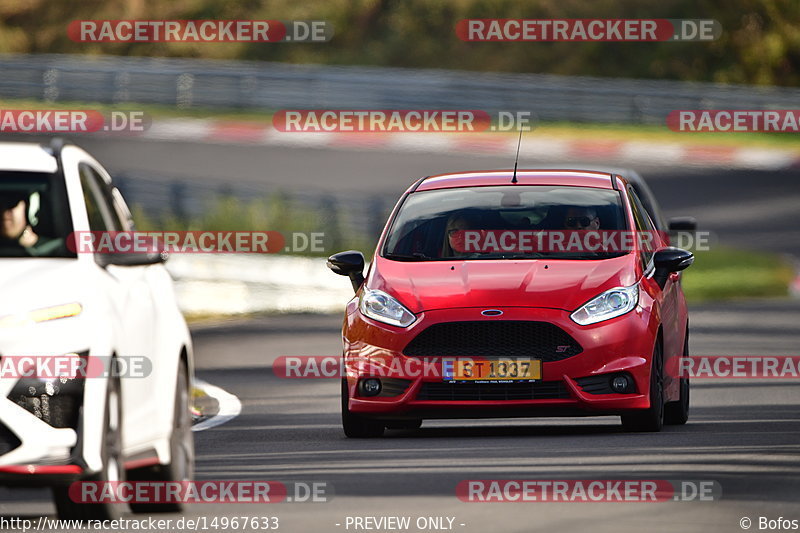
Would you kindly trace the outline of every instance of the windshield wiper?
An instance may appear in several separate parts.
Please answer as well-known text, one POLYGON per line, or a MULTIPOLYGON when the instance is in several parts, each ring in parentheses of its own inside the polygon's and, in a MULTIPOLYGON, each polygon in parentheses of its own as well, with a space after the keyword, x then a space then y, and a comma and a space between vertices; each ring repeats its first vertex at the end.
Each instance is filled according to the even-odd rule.
POLYGON ((432 260, 432 258, 423 253, 419 252, 414 252, 410 254, 396 254, 390 253, 384 254, 384 257, 391 260, 406 261, 411 261, 432 260))
POLYGON ((530 253, 517 253, 485 254, 480 255, 477 259, 499 259, 503 260, 510 259, 539 259, 545 257, 545 255, 541 253, 537 252, 532 252, 530 253))
POLYGON ((567 260, 600 260, 614 258, 624 255, 624 252, 600 252, 584 254, 580 253, 566 253, 558 252, 548 256, 547 258, 567 260))
POLYGON ((545 255, 541 253, 527 253, 523 254, 506 254, 499 257, 502 259, 539 259, 545 257, 545 255))

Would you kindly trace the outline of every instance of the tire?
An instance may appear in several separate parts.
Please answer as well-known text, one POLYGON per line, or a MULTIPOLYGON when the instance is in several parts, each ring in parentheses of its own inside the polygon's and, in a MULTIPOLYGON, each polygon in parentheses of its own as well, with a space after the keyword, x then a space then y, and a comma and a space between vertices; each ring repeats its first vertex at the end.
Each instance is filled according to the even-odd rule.
MULTIPOLYGON (((690 384, 688 376, 687 378, 680 377, 680 400, 667 403, 665 407, 665 418, 664 423, 668 425, 684 425, 688 421, 690 405, 690 384)), ((689 357, 688 342, 688 330, 687 328, 683 352, 684 357, 689 357)))
MULTIPOLYGON (((83 480, 103 483, 124 481, 124 470, 122 464, 122 408, 120 380, 118 376, 109 377, 106 399, 106 408, 104 413, 102 456, 103 464, 101 472, 83 480)), ((69 496, 69 486, 57 486, 52 489, 57 514, 60 519, 91 520, 113 520, 121 517, 128 507, 124 503, 77 503, 72 501, 69 496)))
POLYGON ((422 425, 422 419, 415 419, 411 420, 402 420, 386 422, 386 428, 389 429, 410 430, 414 430, 419 429, 422 425))
MULTIPOLYGON (((172 482, 191 481, 194 477, 194 441, 191 426, 189 378, 185 362, 181 361, 178 371, 174 405, 173 427, 170 438, 170 464, 137 469, 129 473, 129 479, 140 481, 155 481, 172 482)), ((184 503, 141 504, 131 503, 130 508, 135 513, 183 512, 187 509, 188 505, 184 503)))
POLYGON ((623 426, 627 431, 636 432, 657 432, 661 431, 664 421, 664 405, 663 378, 663 356, 661 343, 659 339, 656 344, 653 355, 650 376, 650 407, 644 411, 627 414, 621 416, 623 426))
POLYGON ((342 380, 341 394, 342 424, 345 435, 349 438, 376 438, 383 435, 385 427, 384 422, 377 420, 366 418, 350 412, 348 405, 348 390, 346 378, 342 380))

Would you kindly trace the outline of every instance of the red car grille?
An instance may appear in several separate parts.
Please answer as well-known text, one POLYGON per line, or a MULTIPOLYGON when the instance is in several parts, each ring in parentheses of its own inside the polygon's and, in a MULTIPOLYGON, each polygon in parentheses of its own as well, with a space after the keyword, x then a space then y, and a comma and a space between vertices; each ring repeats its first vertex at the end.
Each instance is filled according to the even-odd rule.
POLYGON ((539 359, 545 362, 559 361, 581 353, 583 348, 566 332, 550 322, 487 320, 441 323, 431 325, 414 338, 403 351, 406 356, 415 357, 462 357, 501 358, 528 358, 539 359))
POLYGON ((416 399, 420 401, 482 401, 561 399, 571 398, 569 393, 562 381, 552 381, 548 382, 516 383, 441 383, 427 382, 423 383, 416 399))

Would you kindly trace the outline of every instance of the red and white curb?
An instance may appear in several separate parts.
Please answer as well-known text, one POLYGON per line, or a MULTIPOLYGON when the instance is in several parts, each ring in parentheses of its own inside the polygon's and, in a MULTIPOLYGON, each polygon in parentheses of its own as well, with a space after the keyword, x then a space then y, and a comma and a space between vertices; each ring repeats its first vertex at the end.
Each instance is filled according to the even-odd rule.
MULTIPOLYGON (((149 130, 132 137, 172 141, 185 141, 216 144, 265 145, 316 148, 464 154, 494 156, 513 156, 516 152, 517 136, 498 133, 368 133, 324 132, 290 133, 277 131, 272 126, 254 122, 242 122, 202 119, 154 120, 149 130)), ((540 131, 523 136, 520 151, 521 159, 553 162, 566 161, 611 161, 645 165, 675 165, 773 170, 800 166, 800 150, 761 148, 743 148, 725 145, 711 144, 547 138, 540 131)))
POLYGON ((221 388, 199 379, 194 379, 194 386, 218 401, 218 413, 192 426, 192 431, 203 431, 224 424, 237 417, 240 413, 242 408, 241 403, 237 397, 229 393, 221 388))

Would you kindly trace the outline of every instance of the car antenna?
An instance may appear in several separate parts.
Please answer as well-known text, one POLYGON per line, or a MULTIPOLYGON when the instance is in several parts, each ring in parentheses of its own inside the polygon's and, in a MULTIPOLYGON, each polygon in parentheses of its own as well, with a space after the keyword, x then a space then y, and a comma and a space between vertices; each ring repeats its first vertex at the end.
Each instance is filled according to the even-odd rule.
POLYGON ((519 135, 518 143, 515 160, 513 176, 511 182, 512 184, 516 184, 517 182, 516 174, 517 172, 519 152, 520 148, 522 133, 522 128, 520 128, 519 135))

